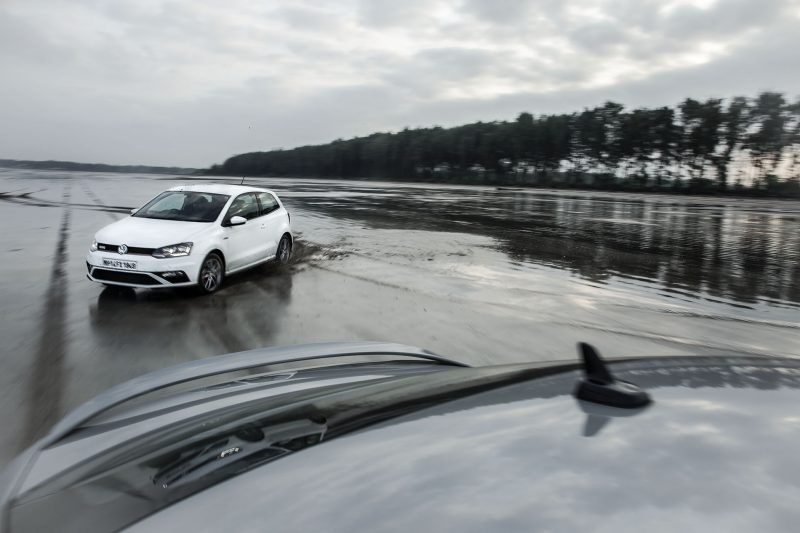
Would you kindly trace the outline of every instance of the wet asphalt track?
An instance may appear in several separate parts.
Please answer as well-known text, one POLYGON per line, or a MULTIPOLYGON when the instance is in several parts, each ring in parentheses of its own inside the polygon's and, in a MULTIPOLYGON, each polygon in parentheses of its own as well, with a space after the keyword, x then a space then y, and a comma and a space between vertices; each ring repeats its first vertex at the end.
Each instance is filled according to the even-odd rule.
POLYGON ((0 170, 0 248, 4 259, 0 265, 0 425, 0 466, 70 409, 106 388, 131 377, 189 359, 271 345, 353 339, 387 340, 417 345, 476 364, 573 357, 576 340, 594 342, 605 354, 617 356, 726 353, 800 356, 800 202, 787 202, 603 194, 387 183, 273 179, 262 181, 285 199, 299 238, 294 265, 285 270, 267 266, 230 278, 222 291, 208 298, 174 291, 112 292, 85 280, 84 256, 94 232, 180 180, 168 176, 0 170))

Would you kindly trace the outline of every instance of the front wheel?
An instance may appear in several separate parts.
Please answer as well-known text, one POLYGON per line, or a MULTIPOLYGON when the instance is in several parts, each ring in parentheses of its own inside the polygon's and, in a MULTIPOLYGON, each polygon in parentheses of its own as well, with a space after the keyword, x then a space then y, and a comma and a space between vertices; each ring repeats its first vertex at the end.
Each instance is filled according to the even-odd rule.
POLYGON ((215 253, 210 253, 204 260, 201 267, 198 278, 198 288, 202 294, 210 294, 214 292, 221 286, 224 276, 223 262, 219 255, 215 253))
POLYGON ((279 242, 276 254, 276 258, 278 263, 282 265, 288 264, 291 258, 292 243, 291 239, 288 235, 284 235, 279 242))

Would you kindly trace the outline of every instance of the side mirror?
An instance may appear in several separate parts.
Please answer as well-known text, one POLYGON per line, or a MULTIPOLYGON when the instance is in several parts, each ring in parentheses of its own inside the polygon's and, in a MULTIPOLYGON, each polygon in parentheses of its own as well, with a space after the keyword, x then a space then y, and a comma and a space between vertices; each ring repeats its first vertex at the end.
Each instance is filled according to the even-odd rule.
POLYGON ((138 208, 134 208, 130 210, 130 214, 133 215, 140 209, 138 208))
POLYGON ((248 220, 243 217, 239 216, 235 216, 230 219, 229 224, 232 226, 236 226, 245 224, 248 220))

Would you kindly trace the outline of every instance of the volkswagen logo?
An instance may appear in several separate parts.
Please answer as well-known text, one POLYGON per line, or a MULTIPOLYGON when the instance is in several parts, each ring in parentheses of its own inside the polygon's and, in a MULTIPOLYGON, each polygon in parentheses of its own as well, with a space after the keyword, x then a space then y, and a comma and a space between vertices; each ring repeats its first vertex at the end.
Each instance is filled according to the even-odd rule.
POLYGON ((128 250, 128 249, 127 245, 123 244, 118 247, 118 253, 121 254, 126 254, 128 250))

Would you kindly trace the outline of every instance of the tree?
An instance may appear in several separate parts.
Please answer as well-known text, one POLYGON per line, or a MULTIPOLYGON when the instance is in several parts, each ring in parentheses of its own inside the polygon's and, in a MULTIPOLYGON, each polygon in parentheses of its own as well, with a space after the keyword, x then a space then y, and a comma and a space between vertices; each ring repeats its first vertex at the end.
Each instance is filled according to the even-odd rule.
POLYGON ((790 105, 780 93, 765 92, 752 99, 736 97, 726 101, 712 98, 704 101, 688 98, 673 107, 625 109, 622 104, 611 102, 576 113, 541 115, 523 112, 512 121, 478 122, 450 128, 441 127, 405 129, 396 133, 383 132, 325 144, 236 155, 208 171, 238 175, 269 175, 335 177, 368 177, 399 179, 504 179, 510 174, 535 170, 545 181, 589 173, 603 186, 614 187, 622 177, 627 188, 661 187, 663 178, 688 176, 694 191, 726 190, 739 155, 747 155, 756 173, 756 185, 767 184, 767 192, 794 191, 794 186, 778 176, 797 179, 791 183, 800 183, 800 99, 790 105))
POLYGON ((789 178, 800 182, 800 97, 794 102, 786 107, 790 116, 788 126, 787 124, 789 152, 791 158, 789 164, 789 178))
POLYGON ((722 189, 727 188, 730 168, 734 151, 739 148, 745 139, 745 135, 750 123, 750 106, 747 98, 741 97, 735 97, 729 103, 722 116, 721 127, 720 151, 713 157, 713 162, 716 169, 718 181, 722 189))
POLYGON ((656 186, 660 187, 664 176, 672 176, 672 169, 675 165, 678 157, 678 149, 680 141, 680 129, 675 120, 675 111, 668 107, 662 107, 651 111, 650 133, 652 137, 651 148, 653 152, 653 158, 656 169, 655 180, 656 186))
POLYGON ((781 94, 772 92, 764 92, 757 97, 752 108, 752 114, 755 130, 747 138, 746 145, 749 150, 753 164, 757 170, 756 180, 766 180, 767 175, 773 174, 780 161, 783 150, 786 146, 789 137, 785 129, 789 112, 784 98, 781 94))
POLYGON ((717 99, 710 99, 705 102, 701 102, 688 98, 679 105, 681 116, 682 129, 680 148, 682 159, 688 169, 690 177, 695 180, 703 178, 707 169, 712 165, 714 160, 713 156, 719 141, 719 129, 722 121, 721 100, 717 99))

